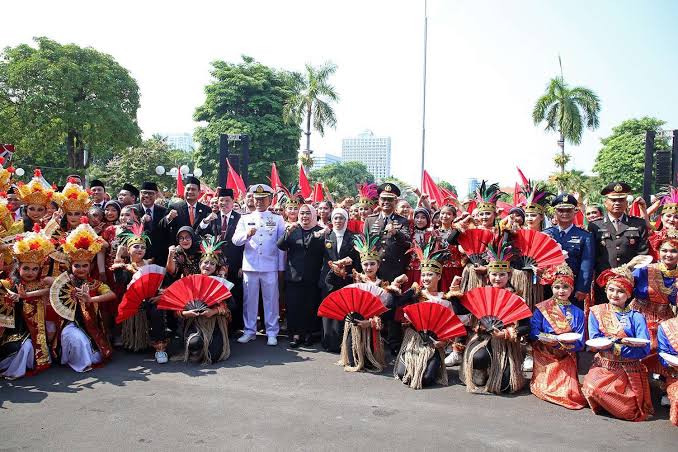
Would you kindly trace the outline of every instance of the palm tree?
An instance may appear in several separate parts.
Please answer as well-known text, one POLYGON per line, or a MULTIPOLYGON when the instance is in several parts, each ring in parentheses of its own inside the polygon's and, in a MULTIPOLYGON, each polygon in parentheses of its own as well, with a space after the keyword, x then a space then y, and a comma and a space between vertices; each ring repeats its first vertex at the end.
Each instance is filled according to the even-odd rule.
POLYGON ((562 153, 554 158, 556 165, 560 167, 561 174, 565 173, 565 167, 570 158, 564 151, 565 140, 574 145, 580 144, 584 126, 594 131, 599 125, 598 114, 600 110, 600 102, 598 97, 592 90, 582 87, 576 87, 570 88, 564 80, 561 64, 561 75, 550 80, 546 92, 537 101, 532 114, 535 126, 546 120, 546 131, 555 131, 559 133, 558 144, 562 153))
POLYGON ((311 152, 310 145, 311 127, 324 136, 325 125, 334 128, 336 124, 336 118, 331 103, 338 101, 339 97, 334 88, 329 82, 328 78, 336 72, 337 66, 329 61, 318 67, 314 67, 309 64, 305 66, 306 71, 304 75, 298 77, 299 91, 289 99, 284 106, 283 115, 286 123, 293 122, 300 124, 305 117, 306 125, 304 133, 306 137, 306 147, 303 158, 310 159, 311 152))

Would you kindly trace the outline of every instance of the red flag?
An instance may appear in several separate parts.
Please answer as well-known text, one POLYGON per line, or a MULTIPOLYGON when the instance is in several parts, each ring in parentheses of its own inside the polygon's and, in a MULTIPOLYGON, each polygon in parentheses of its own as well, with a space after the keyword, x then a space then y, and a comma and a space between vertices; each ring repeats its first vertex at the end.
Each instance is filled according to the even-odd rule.
POLYGON ((514 207, 518 207, 522 200, 521 191, 520 187, 518 183, 516 183, 514 188, 513 201, 513 205, 514 207))
POLYGON ((305 172, 303 166, 299 166, 299 184, 302 195, 305 199, 309 198, 313 193, 308 180, 305 172))
POLYGON ((641 217, 640 203, 637 199, 632 202, 632 203, 629 209, 629 215, 632 216, 637 217, 641 217))
POLYGON ((469 203, 467 207, 467 212, 470 214, 472 214, 474 209, 477 207, 477 201, 474 199, 472 199, 469 203))
POLYGON ((573 222, 576 226, 581 227, 584 225, 585 218, 584 215, 580 209, 577 209, 573 222))
POLYGON ((283 185, 280 179, 278 171, 275 163, 272 163, 271 175, 270 180, 272 189, 275 191, 282 187, 283 187, 283 185))
POLYGON ((529 185, 529 181, 519 167, 516 167, 518 172, 521 179, 521 181, 524 186, 528 186, 529 185))
POLYGON ((184 194, 184 186, 183 182, 182 175, 180 168, 177 168, 177 176, 176 193, 177 197, 182 198, 183 200, 184 194))
POLYGON ((228 171, 226 188, 229 188, 233 190, 236 199, 241 199, 245 194, 247 190, 242 179, 238 174, 233 168, 227 159, 228 171))
POLYGON ((445 199, 441 191, 432 179, 426 170, 424 170, 422 179, 422 183, 421 192, 428 194, 429 198, 436 201, 438 208, 440 208, 445 204, 445 199))
POLYGON ((314 203, 318 203, 324 200, 323 190, 322 188, 322 184, 318 182, 317 184, 316 182, 313 192, 313 201, 314 203))

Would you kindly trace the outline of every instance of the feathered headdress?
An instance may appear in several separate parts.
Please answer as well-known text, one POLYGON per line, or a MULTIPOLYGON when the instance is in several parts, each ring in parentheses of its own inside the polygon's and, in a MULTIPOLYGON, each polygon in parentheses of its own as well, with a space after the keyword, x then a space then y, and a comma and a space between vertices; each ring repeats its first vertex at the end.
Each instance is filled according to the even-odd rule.
POLYGON ((49 254, 50 254, 56 249, 51 239, 42 232, 38 224, 35 224, 32 232, 28 232, 17 236, 16 241, 13 246, 13 254, 20 263, 36 263, 41 264, 49 254))
POLYGON ((487 181, 483 180, 478 188, 477 187, 476 194, 477 208, 479 212, 486 211, 496 212, 496 204, 500 196, 504 195, 505 193, 501 191, 498 183, 487 185, 487 181))
POLYGON ((11 185, 11 178, 15 171, 15 169, 11 166, 4 168, 5 159, 2 157, 0 157, 0 191, 4 192, 8 191, 11 185))
POLYGON ((377 203, 378 193, 377 189, 377 185, 373 183, 365 183, 361 184, 357 184, 358 195, 359 197, 357 205, 369 206, 373 206, 377 203))
POLYGON ((88 191, 78 184, 76 182, 74 178, 69 178, 69 180, 62 191, 59 193, 55 193, 55 200, 64 211, 69 212, 79 212, 86 213, 92 204, 88 191))
POLYGON ((553 194, 545 190, 543 184, 535 183, 527 179, 525 184, 521 185, 521 192, 527 200, 526 205, 524 209, 525 213, 537 213, 543 215, 546 207, 548 205, 553 194))
POLYGON ((513 250, 509 242, 502 239, 497 247, 490 245, 487 246, 487 262, 488 260, 487 269, 488 273, 496 273, 509 272, 511 268, 510 262, 513 256, 513 250))
POLYGON ((89 224, 86 217, 81 218, 81 224, 68 234, 62 246, 63 252, 68 255, 71 262, 80 261, 91 261, 102 248, 104 241, 94 230, 89 224))
POLYGON ((42 174, 40 169, 35 169, 34 176, 30 182, 26 184, 21 182, 17 183, 17 196, 24 205, 29 205, 33 204, 47 206, 55 196, 54 188, 47 186, 45 186, 42 181, 42 174))
POLYGON ((662 209, 662 214, 667 213, 675 214, 678 213, 678 188, 669 185, 665 188, 667 189, 665 196, 661 199, 662 209))
POLYGON ((370 236, 369 229, 366 223, 364 231, 364 235, 356 235, 354 238, 354 248, 359 252, 360 256, 361 262, 369 261, 373 260, 379 262, 380 260, 380 255, 376 248, 379 240, 379 236, 370 236))
POLYGON ((122 240, 125 246, 129 247, 135 244, 143 244, 150 243, 150 238, 144 229, 143 225, 139 223, 134 223, 129 229, 124 231, 119 234, 119 236, 122 240))
POLYGON ((279 204, 300 206, 304 204, 305 201, 299 189, 295 183, 289 187, 289 189, 283 186, 279 187, 281 193, 279 199, 279 204))
POLYGON ((431 271, 438 274, 442 273, 444 259, 449 256, 449 252, 447 248, 437 249, 438 241, 432 238, 421 248, 415 239, 413 246, 407 253, 412 253, 416 256, 420 263, 421 272, 427 271, 431 271))
POLYGON ((220 262, 221 247, 226 241, 217 241, 217 238, 213 236, 209 236, 209 237, 201 241, 200 248, 202 255, 200 262, 207 259, 211 259, 216 261, 217 263, 220 262))
POLYGON ((541 284, 546 285, 553 285, 558 282, 564 283, 570 286, 570 287, 574 287, 574 276, 573 272, 569 266, 565 263, 558 266, 553 266, 546 269, 541 276, 540 280, 541 284))

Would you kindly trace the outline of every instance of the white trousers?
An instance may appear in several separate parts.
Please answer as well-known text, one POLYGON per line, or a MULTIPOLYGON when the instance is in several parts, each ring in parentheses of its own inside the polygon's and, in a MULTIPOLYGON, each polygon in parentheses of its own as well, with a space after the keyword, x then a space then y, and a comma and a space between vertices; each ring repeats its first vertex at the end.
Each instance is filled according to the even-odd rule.
POLYGON ((27 369, 33 369, 35 360, 34 359, 34 349, 32 344, 32 340, 28 337, 22 344, 18 352, 7 357, 0 362, 0 371, 2 371, 1 377, 19 378, 24 376, 27 369))
POLYGON ((91 365, 100 363, 102 359, 100 352, 93 350, 89 337, 73 323, 69 323, 63 330, 61 336, 61 364, 65 365, 68 364, 71 368, 77 372, 83 372, 91 369, 91 365))
POLYGON ((276 337, 279 331, 279 304, 278 281, 278 272, 263 272, 243 271, 243 280, 244 304, 243 308, 244 330, 245 334, 256 335, 256 325, 258 310, 259 294, 260 288, 262 294, 266 332, 267 336, 272 337, 276 337))

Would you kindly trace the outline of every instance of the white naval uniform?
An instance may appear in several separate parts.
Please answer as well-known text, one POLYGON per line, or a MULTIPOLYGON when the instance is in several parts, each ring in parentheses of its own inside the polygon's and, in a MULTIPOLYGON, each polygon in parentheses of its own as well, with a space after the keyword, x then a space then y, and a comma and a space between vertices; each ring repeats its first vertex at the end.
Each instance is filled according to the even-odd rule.
POLYGON ((285 224, 283 218, 268 211, 261 212, 256 211, 241 216, 232 238, 232 243, 236 246, 244 245, 242 268, 243 272, 243 305, 244 333, 250 335, 256 335, 256 322, 258 310, 259 288, 261 288, 267 337, 276 337, 279 331, 279 311, 278 272, 285 269, 284 253, 277 248, 277 240, 285 234, 285 224), (247 238, 247 231, 252 227, 256 227, 256 233, 251 237, 247 238))

